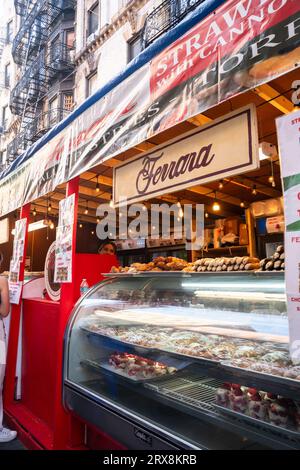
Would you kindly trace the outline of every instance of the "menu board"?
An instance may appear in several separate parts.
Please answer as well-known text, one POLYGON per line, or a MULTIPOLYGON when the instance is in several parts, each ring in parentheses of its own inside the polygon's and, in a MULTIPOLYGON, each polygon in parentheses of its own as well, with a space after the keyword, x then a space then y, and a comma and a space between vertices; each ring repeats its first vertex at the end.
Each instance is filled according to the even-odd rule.
POLYGON ((59 221, 56 234, 55 264, 54 277, 54 282, 59 283, 68 283, 72 282, 72 257, 73 235, 75 200, 75 196, 74 194, 59 202, 59 221))
POLYGON ((13 255, 10 263, 9 286, 10 303, 14 304, 18 304, 20 300, 22 289, 23 284, 20 280, 20 264, 23 262, 25 253, 24 254, 25 242, 26 230, 27 218, 16 221, 13 248, 13 255))
POLYGON ((300 161, 299 157, 300 153, 300 110, 279 118, 276 120, 280 152, 281 171, 283 183, 285 214, 285 272, 290 338, 290 351, 293 362, 300 365, 300 161))

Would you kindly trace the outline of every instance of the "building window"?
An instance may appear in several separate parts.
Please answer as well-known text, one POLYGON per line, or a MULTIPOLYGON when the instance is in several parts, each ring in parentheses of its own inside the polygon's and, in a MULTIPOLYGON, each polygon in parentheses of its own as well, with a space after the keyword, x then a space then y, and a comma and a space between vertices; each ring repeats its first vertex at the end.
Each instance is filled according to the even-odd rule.
POLYGON ((9 63, 5 65, 4 72, 4 85, 7 89, 10 85, 10 79, 11 67, 10 63, 9 63))
POLYGON ((61 52, 60 43, 60 39, 59 35, 51 42, 50 49, 51 62, 58 62, 60 58, 61 52))
POLYGON ((73 49, 75 46, 75 31, 73 30, 70 30, 66 31, 66 44, 68 49, 73 49))
POLYGON ((88 10, 88 32, 87 36, 89 36, 97 31, 99 24, 99 3, 98 1, 95 5, 88 10))
POLYGON ((97 83, 97 73, 95 73, 91 75, 87 78, 87 97, 91 96, 97 89, 98 88, 97 83))
POLYGON ((6 131, 8 127, 8 105, 7 105, 2 108, 2 126, 4 131, 6 131))
POLYGON ((13 22, 12 20, 8 22, 6 28, 6 43, 9 44, 12 42, 13 38, 13 22))
POLYGON ((1 151, 0 154, 0 164, 3 165, 6 163, 7 157, 7 150, 3 150, 5 151, 1 151))
POLYGON ((129 50, 128 57, 129 58, 129 62, 133 59, 141 52, 142 48, 142 40, 141 35, 137 35, 139 36, 135 36, 135 38, 128 43, 129 50))
POLYGON ((58 106, 58 96, 54 97, 49 103, 49 127, 51 127, 55 125, 58 121, 58 115, 59 111, 58 106))
POLYGON ((63 96, 63 110, 70 111, 72 110, 74 105, 73 94, 74 93, 70 92, 68 93, 64 93, 63 96))

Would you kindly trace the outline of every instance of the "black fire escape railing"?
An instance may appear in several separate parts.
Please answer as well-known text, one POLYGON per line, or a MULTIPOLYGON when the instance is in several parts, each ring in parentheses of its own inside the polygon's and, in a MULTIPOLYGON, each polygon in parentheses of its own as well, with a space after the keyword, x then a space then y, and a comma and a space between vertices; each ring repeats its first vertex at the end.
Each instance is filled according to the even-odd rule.
POLYGON ((206 0, 165 0, 147 16, 144 27, 142 40, 143 44, 143 49, 147 47, 159 37, 167 31, 175 26, 191 11, 206 0))
POLYGON ((21 66, 27 64, 39 51, 46 43, 48 39, 50 26, 64 10, 66 10, 74 8, 75 2, 74 0, 34 0, 29 0, 29 5, 21 23, 20 28, 13 41, 12 54, 15 62, 21 66))
POLYGON ((11 92, 10 103, 10 108, 13 114, 16 114, 22 117, 25 105, 35 102, 40 93, 46 93, 47 89, 47 73, 45 65, 45 54, 43 50, 27 70, 26 69, 23 75, 11 92))
POLYGON ((55 108, 45 112, 43 112, 33 120, 30 126, 31 141, 34 142, 47 132, 53 127, 61 121, 70 114, 70 110, 68 110, 61 108, 55 108))
POLYGON ((48 74, 49 80, 53 80, 58 74, 63 73, 71 72, 74 68, 75 49, 68 47, 66 43, 60 42, 55 42, 50 45, 50 49, 47 55, 46 60, 46 67, 48 74))
POLYGON ((55 108, 45 112, 43 112, 30 122, 27 127, 23 131, 18 133, 16 137, 9 143, 7 149, 8 163, 11 163, 17 156, 22 154, 26 149, 28 145, 32 145, 35 142, 57 124, 70 114, 71 111, 61 108, 55 108))

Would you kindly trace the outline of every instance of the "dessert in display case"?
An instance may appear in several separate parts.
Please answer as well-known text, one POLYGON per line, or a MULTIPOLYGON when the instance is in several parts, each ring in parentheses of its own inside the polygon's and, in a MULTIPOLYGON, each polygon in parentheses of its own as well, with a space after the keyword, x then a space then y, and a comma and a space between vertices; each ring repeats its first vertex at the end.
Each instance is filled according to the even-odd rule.
POLYGON ((115 273, 107 275, 105 280, 90 290, 76 305, 65 335, 64 402, 67 409, 131 449, 300 449, 300 367, 291 362, 289 354, 289 333, 283 272, 150 272, 115 273))

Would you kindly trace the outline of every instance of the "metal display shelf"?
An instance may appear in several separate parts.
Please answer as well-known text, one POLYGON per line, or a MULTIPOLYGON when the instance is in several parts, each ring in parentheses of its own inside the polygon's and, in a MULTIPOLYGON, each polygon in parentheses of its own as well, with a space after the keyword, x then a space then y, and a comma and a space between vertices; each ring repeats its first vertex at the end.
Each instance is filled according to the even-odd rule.
POLYGON ((300 449, 300 434, 289 429, 280 428, 267 423, 249 418, 248 416, 233 412, 224 414, 215 403, 216 389, 222 385, 222 381, 201 375, 188 375, 183 372, 180 377, 176 376, 173 378, 161 380, 159 383, 149 382, 145 384, 145 388, 158 394, 160 402, 164 402, 166 405, 183 411, 194 416, 198 415, 200 419, 204 419, 210 423, 217 424, 228 430, 233 430, 241 434, 277 449, 300 449))

